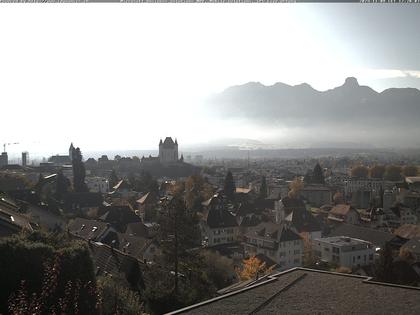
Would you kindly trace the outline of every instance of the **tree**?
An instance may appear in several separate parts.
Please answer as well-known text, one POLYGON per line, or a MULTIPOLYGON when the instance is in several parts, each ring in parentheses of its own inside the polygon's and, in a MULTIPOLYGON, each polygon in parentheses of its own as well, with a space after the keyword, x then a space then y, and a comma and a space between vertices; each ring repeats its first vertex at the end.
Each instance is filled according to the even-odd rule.
POLYGON ((390 246, 387 243, 383 249, 381 249, 379 259, 376 264, 375 267, 375 276, 376 280, 384 282, 392 282, 393 276, 393 257, 392 250, 390 246))
POLYGON ((229 286, 233 281, 236 277, 235 271, 232 259, 222 256, 217 252, 206 250, 200 254, 203 262, 202 267, 207 276, 216 289, 220 289, 229 286))
POLYGON ((120 180, 114 168, 111 172, 109 179, 109 184, 110 188, 112 188, 116 185, 117 185, 120 180))
POLYGON ((201 238, 197 218, 194 212, 187 211, 183 197, 180 192, 171 199, 167 200, 163 206, 163 213, 160 218, 160 233, 159 237, 162 254, 161 261, 151 267, 145 275, 148 279, 148 286, 145 294, 148 302, 148 306, 153 313, 165 313, 177 308, 187 305, 193 304, 201 300, 211 297, 216 291, 214 287, 204 271, 203 264, 203 260, 197 249, 201 238))
POLYGON ((157 182, 152 176, 149 172, 142 170, 141 174, 139 176, 135 176, 133 175, 129 177, 129 182, 135 191, 142 192, 152 192, 156 194, 157 195, 159 191, 159 187, 157 182))
POLYGON ((170 200, 168 200, 164 206, 164 213, 161 218, 160 224, 161 228, 160 233, 161 245, 164 261, 167 264, 172 267, 175 274, 174 279, 174 293, 179 295, 179 290, 178 279, 180 266, 184 266, 188 265, 189 260, 195 258, 189 249, 193 248, 200 245, 197 241, 201 239, 197 218, 194 213, 188 212, 184 201, 181 195, 177 195, 170 200))
POLYGON ((87 186, 85 182, 85 177, 86 173, 83 161, 81 160, 83 159, 82 154, 80 150, 80 148, 74 149, 73 147, 72 154, 73 178, 73 183, 74 191, 77 192, 87 192, 88 190, 87 186))
POLYGON ((317 163, 314 168, 312 176, 312 183, 319 184, 323 184, 325 183, 325 179, 324 176, 323 171, 319 163, 317 163))
POLYGON ((129 315, 142 314, 144 310, 143 305, 140 296, 137 292, 131 290, 125 287, 123 283, 123 279, 118 279, 108 276, 103 276, 98 278, 97 282, 98 284, 98 289, 101 299, 101 314, 125 314, 129 315))
POLYGON ((262 176, 261 180, 261 184, 260 188, 259 197, 261 199, 265 199, 267 196, 267 188, 266 177, 264 176, 262 176))
POLYGON ((192 210, 192 209, 197 210, 201 210, 202 204, 201 206, 202 201, 209 199, 214 193, 212 187, 207 183, 205 181, 201 175, 193 175, 189 176, 185 182, 185 198, 187 209, 192 210))
POLYGON ((369 169, 369 176, 372 178, 378 179, 382 179, 383 178, 385 173, 385 169, 386 169, 384 165, 375 165, 369 169))
POLYGON ((417 176, 418 172, 418 168, 416 166, 412 165, 407 165, 405 166, 404 166, 402 171, 404 176, 408 177, 411 176, 417 176))
POLYGON ((300 191, 303 187, 304 185, 302 180, 301 179, 296 177, 289 185, 289 190, 288 194, 289 198, 298 198, 300 191))
POLYGON ((60 313, 73 314, 77 313, 86 314, 97 314, 97 297, 93 264, 88 247, 83 243, 72 240, 64 234, 46 234, 38 232, 24 234, 0 240, 0 277, 1 281, 0 292, 0 313, 6 314, 8 306, 10 314, 45 314, 60 313))
POLYGON ((226 196, 227 196, 229 200, 233 200, 236 189, 234 180, 231 171, 228 171, 228 172, 225 179, 224 186, 224 192, 226 196))
POLYGON ((267 268, 266 263, 261 261, 257 257, 253 256, 249 258, 244 260, 243 259, 243 264, 242 268, 238 270, 238 277, 242 280, 258 279, 259 277, 269 273, 272 271, 273 267, 267 268))
POLYGON ((402 179, 401 172, 402 171, 401 167, 394 165, 389 165, 386 167, 386 171, 384 177, 386 180, 393 181, 398 181, 402 179))
POLYGON ((56 198, 57 200, 61 201, 66 193, 67 193, 70 186, 71 185, 69 179, 65 177, 61 169, 57 174, 56 181, 56 194, 55 192, 56 198))
POLYGON ((367 178, 368 176, 368 168, 364 166, 360 165, 356 166, 351 169, 351 175, 352 177, 361 178, 367 178))

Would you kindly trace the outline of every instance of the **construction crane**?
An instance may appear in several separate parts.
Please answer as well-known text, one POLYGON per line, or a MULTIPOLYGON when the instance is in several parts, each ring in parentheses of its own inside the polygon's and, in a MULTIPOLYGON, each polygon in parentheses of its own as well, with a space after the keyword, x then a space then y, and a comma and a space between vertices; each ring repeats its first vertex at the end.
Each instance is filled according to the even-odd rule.
POLYGON ((18 144, 20 143, 16 142, 14 143, 4 143, 3 146, 3 152, 6 152, 6 146, 18 144))

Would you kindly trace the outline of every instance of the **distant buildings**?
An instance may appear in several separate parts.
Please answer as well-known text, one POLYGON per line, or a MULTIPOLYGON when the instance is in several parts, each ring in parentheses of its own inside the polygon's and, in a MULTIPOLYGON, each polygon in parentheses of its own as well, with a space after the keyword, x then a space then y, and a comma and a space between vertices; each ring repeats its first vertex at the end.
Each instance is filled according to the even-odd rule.
POLYGON ((0 167, 8 165, 8 156, 7 152, 2 152, 0 156, 0 167))

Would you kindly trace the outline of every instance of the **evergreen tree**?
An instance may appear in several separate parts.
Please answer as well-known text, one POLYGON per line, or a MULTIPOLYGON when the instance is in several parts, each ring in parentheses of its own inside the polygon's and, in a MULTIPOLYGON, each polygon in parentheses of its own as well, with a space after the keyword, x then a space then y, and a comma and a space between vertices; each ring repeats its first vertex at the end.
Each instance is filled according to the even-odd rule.
POLYGON ((224 186, 224 192, 226 196, 227 196, 229 200, 233 200, 234 198, 234 194, 236 190, 235 183, 231 171, 228 171, 228 172, 225 179, 224 186))
POLYGON ((323 173, 323 171, 319 163, 318 162, 314 168, 312 178, 312 182, 318 184, 323 184, 325 183, 325 179, 323 173))
POLYGON ((65 177, 61 169, 57 174, 56 181, 56 196, 57 200, 61 201, 66 193, 67 193, 70 186, 70 182, 68 178, 65 177))
POLYGON ((120 179, 119 179, 115 170, 116 169, 113 169, 110 175, 109 180, 109 184, 110 188, 112 188, 116 185, 117 185, 120 179))
POLYGON ((386 244, 384 248, 381 250, 379 259, 375 266, 375 276, 376 280, 384 282, 392 282, 393 276, 393 259, 392 250, 390 246, 391 245, 386 244))
POLYGON ((87 192, 88 190, 87 186, 85 182, 85 175, 86 173, 83 161, 82 160, 82 154, 80 150, 80 148, 74 149, 73 147, 72 154, 73 178, 73 183, 74 191, 77 192, 87 192))
POLYGON ((260 199, 265 199, 267 196, 267 188, 266 177, 264 176, 262 176, 261 182, 260 191, 259 195, 260 199))

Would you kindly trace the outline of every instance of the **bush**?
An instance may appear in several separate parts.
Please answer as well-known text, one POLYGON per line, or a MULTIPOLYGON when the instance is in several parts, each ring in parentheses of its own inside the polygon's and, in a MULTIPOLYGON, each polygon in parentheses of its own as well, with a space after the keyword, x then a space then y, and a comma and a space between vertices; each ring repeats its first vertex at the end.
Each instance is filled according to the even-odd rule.
POLYGON ((110 276, 104 277, 99 277, 97 283, 101 302, 100 303, 101 314, 107 315, 108 314, 120 314, 135 315, 143 313, 143 304, 140 297, 138 293, 127 288, 122 284, 122 279, 115 279, 110 276))
POLYGON ((93 270, 93 264, 88 249, 85 244, 68 239, 65 235, 44 234, 37 232, 31 234, 2 239, 0 243, 0 277, 1 281, 0 292, 0 313, 7 313, 8 305, 11 313, 16 314, 22 314, 26 313, 37 314, 43 313, 36 306, 41 306, 45 313, 59 312, 63 313, 84 313, 95 314, 97 303, 95 276, 93 270), (60 306, 59 301, 63 302, 60 306))

